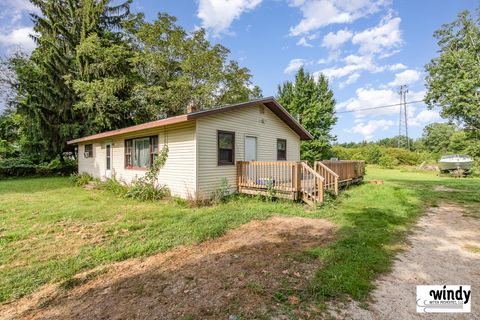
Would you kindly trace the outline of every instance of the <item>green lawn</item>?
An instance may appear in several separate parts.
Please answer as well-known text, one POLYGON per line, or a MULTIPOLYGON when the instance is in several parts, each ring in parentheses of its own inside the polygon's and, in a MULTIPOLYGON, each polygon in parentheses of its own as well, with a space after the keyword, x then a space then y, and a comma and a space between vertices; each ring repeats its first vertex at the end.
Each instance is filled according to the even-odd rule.
MULTIPOLYGON (((145 256, 183 244, 191 244, 222 235, 226 230, 255 219, 265 219, 273 215, 292 215, 327 218, 340 225, 336 240, 326 247, 310 249, 303 258, 322 259, 321 267, 308 290, 298 293, 306 299, 313 298, 321 300, 349 295, 357 299, 364 299, 371 288, 372 282, 379 273, 388 270, 393 256, 406 233, 426 206, 435 205, 442 200, 461 203, 480 208, 480 179, 462 179, 440 178, 430 174, 368 168, 368 179, 386 179, 385 185, 364 185, 348 188, 338 200, 330 202, 318 209, 312 210, 302 205, 288 202, 268 202, 258 198, 234 197, 224 204, 196 209, 188 208, 184 203, 172 201, 160 203, 135 201, 116 197, 106 191, 84 189, 73 185, 68 178, 37 178, 0 181, 0 298, 0 302, 17 298, 33 291, 43 284, 57 282, 66 284, 77 273, 101 265, 133 257, 145 256), (440 185, 462 192, 435 191, 434 187, 440 185)), ((471 209, 471 215, 476 216, 478 210, 471 209)), ((279 292, 279 299, 287 292, 279 292)))

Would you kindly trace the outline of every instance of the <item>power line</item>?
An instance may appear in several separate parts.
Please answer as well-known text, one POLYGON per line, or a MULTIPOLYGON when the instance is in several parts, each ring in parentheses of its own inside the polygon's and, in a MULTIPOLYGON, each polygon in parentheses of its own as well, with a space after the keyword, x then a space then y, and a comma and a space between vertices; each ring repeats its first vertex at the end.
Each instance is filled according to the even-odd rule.
POLYGON ((415 101, 410 101, 402 103, 393 104, 389 105, 378 106, 374 107, 361 108, 353 110, 340 111, 336 112, 337 114, 346 113, 357 112, 367 110, 379 109, 383 108, 394 107, 400 106, 406 104, 412 104, 416 103, 425 102, 422 100, 419 100, 415 101))

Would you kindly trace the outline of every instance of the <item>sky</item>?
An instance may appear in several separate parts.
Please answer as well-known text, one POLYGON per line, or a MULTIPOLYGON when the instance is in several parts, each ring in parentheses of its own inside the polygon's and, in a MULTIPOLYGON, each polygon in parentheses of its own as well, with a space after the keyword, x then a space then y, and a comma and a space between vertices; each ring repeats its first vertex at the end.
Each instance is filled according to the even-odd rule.
MULTIPOLYGON (((368 140, 372 141, 398 134, 399 106, 363 111, 354 110, 400 103, 399 86, 404 84, 408 85, 407 101, 421 101, 425 93, 425 65, 436 56, 438 48, 433 34, 442 24, 454 21, 458 13, 464 10, 473 11, 480 5, 480 1, 468 0, 401 0, 220 0, 133 0, 132 11, 144 12, 149 20, 155 19, 158 12, 165 12, 178 18, 178 23, 190 32, 204 26, 212 43, 220 43, 231 50, 230 57, 251 70, 253 84, 261 86, 264 96, 276 96, 278 84, 294 79, 295 73, 301 66, 314 75, 322 73, 328 77, 335 97, 338 121, 333 130, 338 142, 344 142, 368 140)), ((31 51, 36 47, 28 35, 32 32, 32 24, 29 18, 29 12, 36 12, 35 7, 26 0, 0 0, 0 56, 7 56, 19 48, 25 51, 31 51)), ((422 103, 411 103, 407 109, 410 137, 418 138, 426 124, 443 121, 436 109, 430 110, 422 103)))

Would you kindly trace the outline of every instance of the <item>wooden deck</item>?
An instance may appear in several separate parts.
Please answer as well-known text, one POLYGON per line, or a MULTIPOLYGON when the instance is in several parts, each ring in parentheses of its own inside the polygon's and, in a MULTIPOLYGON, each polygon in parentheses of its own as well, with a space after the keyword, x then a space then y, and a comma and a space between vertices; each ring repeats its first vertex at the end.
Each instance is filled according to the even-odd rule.
MULTIPOLYGON (((322 164, 330 169, 338 175, 338 181, 341 187, 352 183, 356 183, 362 181, 365 174, 365 161, 355 160, 326 160, 320 162, 322 164)), ((319 162, 316 162, 317 165, 319 162)))
POLYGON ((363 179, 365 165, 363 161, 316 161, 313 169, 304 161, 299 162, 279 161, 272 162, 250 161, 237 161, 237 185, 239 193, 254 194, 258 194, 294 200, 301 200, 311 205, 315 205, 324 201, 324 191, 329 190, 337 195, 340 187, 344 185, 357 182, 363 179))

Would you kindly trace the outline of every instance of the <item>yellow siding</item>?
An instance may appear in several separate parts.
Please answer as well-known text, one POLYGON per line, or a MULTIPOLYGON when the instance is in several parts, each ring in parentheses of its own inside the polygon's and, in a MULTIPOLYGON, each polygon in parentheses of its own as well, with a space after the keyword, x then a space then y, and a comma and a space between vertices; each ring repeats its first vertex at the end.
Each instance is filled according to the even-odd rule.
POLYGON ((94 157, 85 159, 83 155, 84 148, 84 144, 79 144, 79 172, 86 172, 98 178, 105 179, 106 160, 105 159, 105 144, 109 142, 113 142, 112 151, 112 172, 118 180, 130 183, 134 180, 144 175, 145 170, 129 169, 124 169, 124 139, 146 136, 159 135, 160 150, 162 149, 166 137, 169 148, 169 153, 166 164, 160 171, 159 179, 159 183, 167 185, 174 196, 185 197, 195 192, 196 180, 196 167, 195 163, 196 157, 195 128, 195 121, 185 123, 152 130, 135 132, 130 135, 94 143, 94 157))
POLYGON ((254 106, 228 112, 220 113, 197 119, 197 189, 199 193, 208 196, 219 186, 223 177, 227 178, 229 184, 232 188, 236 188, 236 166, 217 166, 217 130, 235 131, 235 161, 244 161, 244 144, 246 136, 255 136, 257 140, 257 161, 277 161, 277 151, 276 147, 277 139, 287 139, 287 161, 300 161, 300 137, 266 107, 260 106, 254 106))

